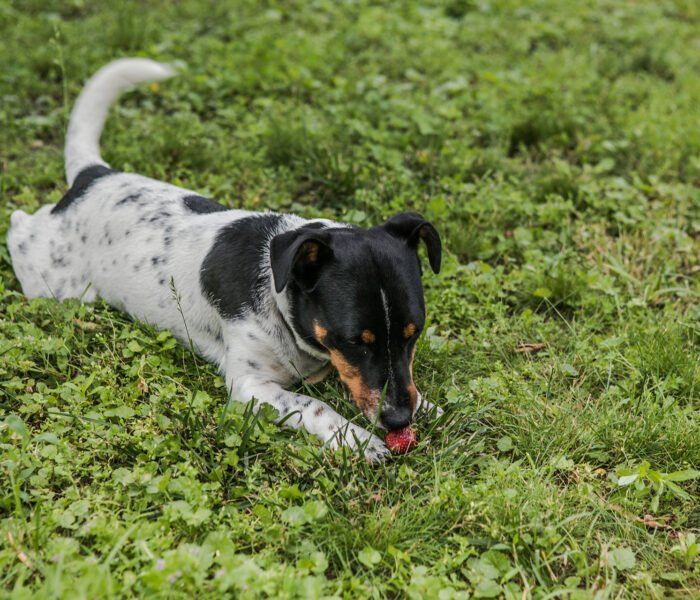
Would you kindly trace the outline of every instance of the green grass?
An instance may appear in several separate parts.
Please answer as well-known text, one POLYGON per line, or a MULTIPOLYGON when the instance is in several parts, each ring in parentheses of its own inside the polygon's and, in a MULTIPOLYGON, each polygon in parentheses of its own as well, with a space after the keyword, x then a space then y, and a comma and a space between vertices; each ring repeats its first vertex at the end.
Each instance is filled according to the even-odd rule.
MULTIPOLYGON (((314 437, 275 426, 275 414, 232 403, 215 371, 172 339, 101 304, 24 299, 3 241, 0 250, 0 595, 15 598, 138 597, 559 598, 563 599, 700 597, 700 309, 700 6, 692 0, 582 1, 463 0, 414 2, 102 2, 29 0, 0 2, 0 236, 3 240, 11 212, 57 201, 64 192, 62 146, 68 112, 84 80, 112 58, 134 54, 187 64, 179 78, 128 94, 112 112, 102 142, 110 164, 184 185, 235 207, 289 211, 371 225, 401 210, 419 210, 441 230, 447 251, 441 275, 425 274, 429 327, 419 344, 414 373, 423 393, 447 411, 439 422, 418 419, 419 448, 373 469, 352 454, 324 452, 314 437), (539 351, 521 351, 534 342, 546 345, 539 351)), ((363 425, 335 377, 309 391, 363 425)))

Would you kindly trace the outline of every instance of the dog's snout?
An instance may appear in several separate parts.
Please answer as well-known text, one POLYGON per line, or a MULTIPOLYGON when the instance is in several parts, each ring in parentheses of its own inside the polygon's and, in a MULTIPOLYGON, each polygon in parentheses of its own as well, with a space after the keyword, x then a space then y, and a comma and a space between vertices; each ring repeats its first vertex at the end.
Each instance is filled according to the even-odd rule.
POLYGON ((408 426, 412 420, 413 412, 409 404, 403 404, 398 406, 388 406, 383 409, 381 417, 382 424, 390 431, 402 429, 408 426))

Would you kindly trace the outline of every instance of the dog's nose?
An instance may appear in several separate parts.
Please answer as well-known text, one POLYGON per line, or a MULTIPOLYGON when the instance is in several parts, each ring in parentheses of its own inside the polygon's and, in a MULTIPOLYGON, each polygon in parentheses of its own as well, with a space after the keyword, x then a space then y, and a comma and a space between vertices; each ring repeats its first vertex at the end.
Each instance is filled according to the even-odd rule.
POLYGON ((381 419, 383 424, 387 430, 391 431, 405 428, 409 425, 412 419, 412 409, 408 404, 396 406, 386 407, 382 412, 381 419))

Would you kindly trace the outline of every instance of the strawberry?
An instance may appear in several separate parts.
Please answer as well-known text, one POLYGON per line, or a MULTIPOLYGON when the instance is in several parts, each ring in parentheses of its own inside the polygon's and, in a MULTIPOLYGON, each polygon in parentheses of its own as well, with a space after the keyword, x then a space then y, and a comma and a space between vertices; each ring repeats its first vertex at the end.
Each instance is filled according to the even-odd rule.
POLYGON ((389 432, 386 437, 386 443, 391 452, 397 454, 404 454, 410 452, 417 444, 417 439, 415 431, 409 426, 402 429, 389 432))

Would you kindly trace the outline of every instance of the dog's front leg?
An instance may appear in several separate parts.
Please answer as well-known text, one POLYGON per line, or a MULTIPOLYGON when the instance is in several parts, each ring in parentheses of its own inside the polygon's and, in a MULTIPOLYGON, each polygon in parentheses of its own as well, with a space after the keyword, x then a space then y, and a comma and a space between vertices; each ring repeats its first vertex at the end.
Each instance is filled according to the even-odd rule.
POLYGON ((264 379, 258 374, 227 372, 226 378, 232 399, 243 402, 253 399, 270 405, 278 411, 281 421, 294 428, 303 428, 310 433, 319 437, 325 444, 334 449, 342 445, 359 449, 370 462, 380 462, 388 452, 383 441, 363 428, 351 423, 326 404, 316 399, 286 390, 278 384, 264 379))

